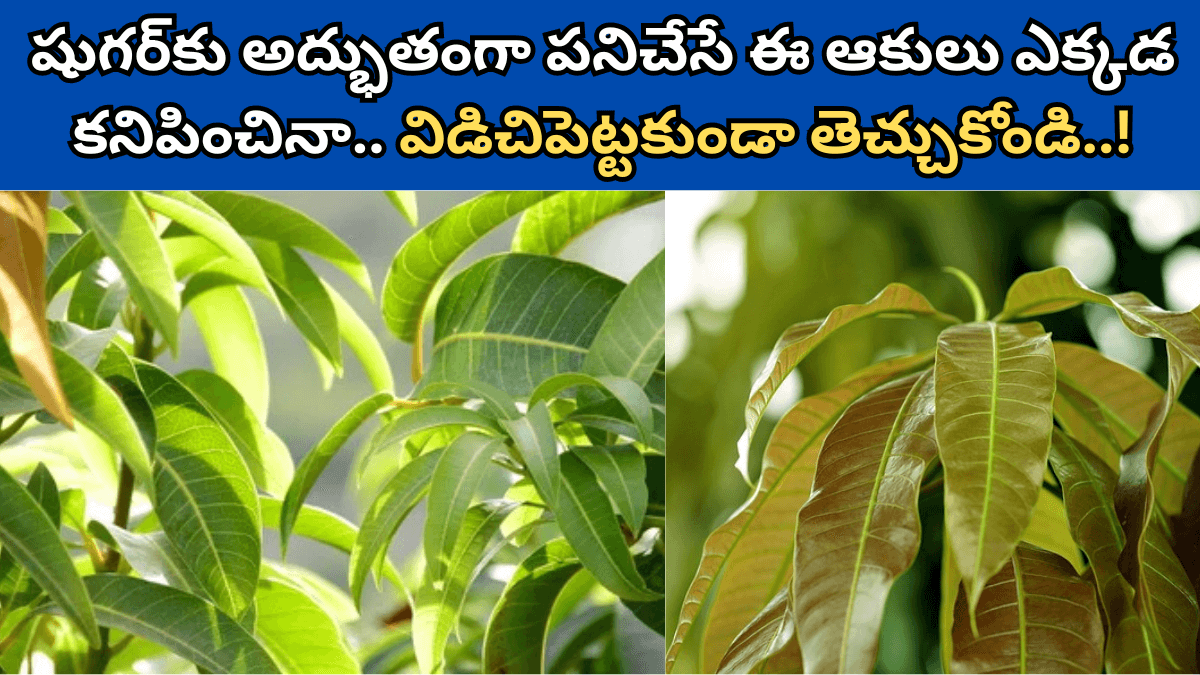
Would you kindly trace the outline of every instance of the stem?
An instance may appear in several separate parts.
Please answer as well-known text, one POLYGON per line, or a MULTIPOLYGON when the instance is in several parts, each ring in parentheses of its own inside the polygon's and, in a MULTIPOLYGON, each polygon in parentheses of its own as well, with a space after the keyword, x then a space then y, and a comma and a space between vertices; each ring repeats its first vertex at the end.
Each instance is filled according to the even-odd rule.
POLYGON ((975 315, 974 322, 984 322, 987 317, 987 309, 980 290, 972 278, 960 269, 952 267, 944 267, 943 270, 959 279, 966 289, 970 296, 974 307, 975 315))
POLYGON ((32 418, 35 414, 34 412, 27 412, 19 417, 7 427, 0 431, 0 443, 5 442, 18 433, 27 421, 32 418))

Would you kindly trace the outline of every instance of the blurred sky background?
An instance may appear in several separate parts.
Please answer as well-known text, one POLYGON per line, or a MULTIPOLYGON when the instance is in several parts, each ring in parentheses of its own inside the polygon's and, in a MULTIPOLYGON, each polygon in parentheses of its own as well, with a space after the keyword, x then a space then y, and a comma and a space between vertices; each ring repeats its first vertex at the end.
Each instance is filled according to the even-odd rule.
MULTIPOLYGON (((744 428, 743 413, 749 389, 779 335, 792 323, 820 318, 837 305, 866 302, 891 281, 905 282, 923 293, 941 310, 970 318, 970 300, 959 282, 940 270, 947 265, 963 269, 978 282, 992 316, 1000 309, 1007 285, 1023 272, 1064 264, 1089 286, 1105 293, 1136 290, 1168 309, 1189 310, 1200 304, 1200 193, 1168 192, 802 192, 782 193, 667 192, 667 368, 668 444, 672 449, 667 471, 668 544, 667 635, 672 635, 684 592, 692 580, 705 537, 743 503, 750 489, 739 472, 736 442, 744 428)), ((803 396, 821 392, 869 363, 933 346, 937 327, 927 322, 868 320, 842 330, 791 374, 774 397, 741 469, 756 483, 763 446, 778 418, 803 396)), ((894 586, 887 605, 877 670, 881 672, 939 672, 937 625, 941 508, 939 491, 936 500, 921 500, 926 537, 915 565, 894 586)), ((1097 346, 1105 354, 1164 381, 1166 360, 1162 345, 1131 335, 1111 309, 1089 306, 1039 319, 1056 338, 1097 346)), ((1193 410, 1200 409, 1200 386, 1192 382, 1182 398, 1193 410)))
MULTIPOLYGON (((257 192, 296 209, 328 227, 356 251, 369 270, 377 302, 373 302, 345 274, 316 256, 300 251, 317 272, 351 303, 378 337, 390 363, 399 397, 411 391, 410 346, 395 338, 384 325, 377 301, 392 258, 414 230, 380 192, 257 192)), ((324 391, 319 371, 302 337, 259 292, 247 290, 266 345, 271 389, 268 424, 286 443, 297 464, 347 410, 372 393, 371 385, 351 351, 346 350, 344 378, 334 380, 329 391, 324 391)), ((570 242, 561 257, 585 263, 627 282, 664 247, 664 204, 660 201, 613 217, 570 242)), ((376 425, 368 424, 341 449, 320 478, 306 501, 338 513, 356 524, 373 493, 364 496, 355 490, 351 474, 357 451, 376 425)), ((347 588, 347 555, 298 536, 289 546, 288 562, 312 569, 342 588, 347 588)), ((171 372, 211 367, 201 337, 189 312, 181 318, 181 350, 177 362, 164 353, 156 363, 171 372)), ((508 250, 519 215, 490 233, 453 266, 448 277, 482 257, 508 250)), ((398 566, 419 549, 424 517, 423 502, 404 523, 393 543, 391 556, 398 566)), ((418 192, 417 196, 421 225, 425 225, 450 208, 481 192, 418 192)), ((364 593, 362 636, 368 636, 379 629, 379 619, 397 609, 396 599, 377 593, 369 582, 364 593)), ((272 559, 279 558, 279 541, 273 529, 265 531, 264 554, 272 559)), ((65 312, 67 293, 62 294, 51 307, 51 318, 60 318, 65 312)), ((662 668, 661 638, 657 656, 650 656, 651 671, 662 668)), ((55 193, 52 205, 63 208, 68 202, 55 193)), ((431 343, 433 331, 430 327, 425 336, 431 343)))

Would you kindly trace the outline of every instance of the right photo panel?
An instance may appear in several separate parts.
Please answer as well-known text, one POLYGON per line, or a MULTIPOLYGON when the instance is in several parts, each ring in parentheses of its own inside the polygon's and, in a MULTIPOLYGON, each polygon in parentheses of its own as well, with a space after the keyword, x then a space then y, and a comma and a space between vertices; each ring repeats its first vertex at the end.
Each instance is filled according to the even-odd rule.
POLYGON ((667 509, 670 516, 666 595, 667 672, 881 672, 1196 672, 1198 610, 1193 590, 1200 543, 1200 388, 1187 385, 1200 355, 1200 194, 1191 192, 668 192, 666 301, 667 509))

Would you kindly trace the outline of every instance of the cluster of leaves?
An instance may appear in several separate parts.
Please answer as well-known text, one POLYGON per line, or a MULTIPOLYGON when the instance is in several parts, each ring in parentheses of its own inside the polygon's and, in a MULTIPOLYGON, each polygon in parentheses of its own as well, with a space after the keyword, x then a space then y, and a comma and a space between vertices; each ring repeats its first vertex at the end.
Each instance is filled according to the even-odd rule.
POLYGON ((783 378, 820 344, 851 322, 870 317, 919 318, 948 324, 931 351, 875 363, 830 390, 802 399, 781 418, 767 443, 758 487, 744 506, 709 536, 668 653, 669 671, 686 643, 698 647, 705 672, 870 672, 875 664, 884 606, 892 583, 913 564, 921 539, 918 498, 939 490, 945 502, 940 627, 944 672, 1193 672, 1197 666, 1197 589, 1200 579, 1200 418, 1175 401, 1200 359, 1200 311, 1166 312, 1136 292, 1108 296, 1086 289, 1063 267, 1023 275, 1010 288, 1001 314, 989 321, 978 289, 956 269, 975 300, 976 315, 970 323, 945 315, 912 288, 893 283, 866 304, 838 307, 824 319, 796 324, 783 333, 753 389, 746 410, 746 443, 783 378), (1164 340, 1171 365, 1167 388, 1083 345, 1055 341, 1031 317, 1065 310, 1083 303, 1106 305, 1138 336, 1164 340))
MULTIPOLYGON (((661 193, 490 193, 458 205, 414 233, 396 256, 383 288, 384 321, 399 338, 414 343, 414 391, 398 399, 383 348, 361 317, 309 264, 300 249, 340 269, 371 295, 371 279, 357 254, 332 232, 299 211, 256 196, 221 192, 69 193, 69 209, 49 209, 46 193, 0 193, 0 329, 0 414, 11 420, 0 436, 0 672, 15 672, 35 651, 49 655, 59 672, 122 671, 149 657, 180 658, 207 672, 355 672, 370 670, 533 672, 545 669, 546 638, 557 626, 577 626, 553 665, 570 671, 621 667, 617 598, 641 621, 663 632, 663 327, 664 257, 661 251, 628 286, 592 268, 555 257, 571 239, 615 213, 661 198, 661 193), (343 370, 342 343, 355 354, 377 393, 355 406, 294 466, 287 446, 265 423, 269 398, 266 351, 244 288, 256 289, 297 327, 328 383, 343 370), (383 477, 360 526, 304 502, 320 474, 356 431, 372 420, 380 421, 359 461, 362 473, 383 477), (283 560, 292 536, 310 538, 349 554, 349 595, 304 567, 263 557, 263 528, 279 529, 283 560), (369 573, 395 586, 401 607, 381 643, 356 651, 349 636, 369 573), (191 310, 214 368, 171 374, 153 363, 163 351, 178 352, 180 313, 191 310), (424 498, 428 511, 416 573, 402 573, 387 556, 388 545, 408 513, 424 498), (518 563, 493 609, 480 620, 461 617, 473 584, 495 558, 518 563), (443 283, 450 266, 481 236, 520 213, 512 253, 484 258, 443 283), (47 321, 47 304, 69 290, 65 321, 47 321), (421 349, 424 322, 435 326, 427 373, 421 349), (33 420, 42 426, 18 435, 33 420)), ((413 193, 387 195, 411 223, 419 222, 413 193)))

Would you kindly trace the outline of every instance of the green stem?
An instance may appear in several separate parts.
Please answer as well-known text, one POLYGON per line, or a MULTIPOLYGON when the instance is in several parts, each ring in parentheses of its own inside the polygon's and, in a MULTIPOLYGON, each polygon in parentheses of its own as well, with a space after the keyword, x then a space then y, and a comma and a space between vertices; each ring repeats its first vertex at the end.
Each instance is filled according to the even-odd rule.
POLYGON ((28 420, 34 416, 35 412, 27 412, 19 417, 7 427, 0 431, 0 443, 4 443, 18 433, 28 420))
POLYGON ((974 307, 975 314, 974 321, 979 322, 985 321, 987 317, 987 309, 980 290, 972 278, 960 269, 952 267, 943 267, 944 271, 956 277, 963 284, 970 296, 974 307))

